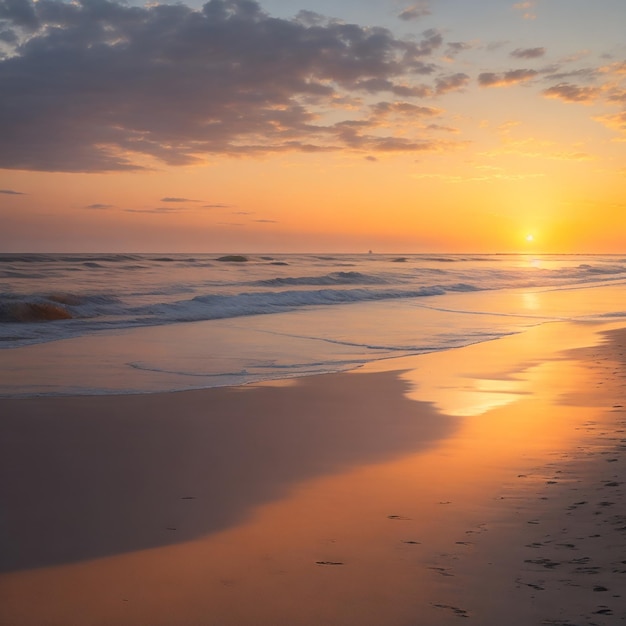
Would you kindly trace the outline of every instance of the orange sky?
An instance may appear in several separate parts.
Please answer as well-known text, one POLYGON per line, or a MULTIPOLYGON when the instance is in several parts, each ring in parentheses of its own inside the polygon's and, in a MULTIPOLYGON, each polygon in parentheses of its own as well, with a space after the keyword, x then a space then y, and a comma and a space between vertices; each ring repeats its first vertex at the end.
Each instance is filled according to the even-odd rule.
POLYGON ((599 12, 581 0, 559 0, 516 3, 491 0, 473 10, 461 1, 328 3, 299 6, 278 0, 257 5, 235 0, 213 0, 206 5, 134 6, 101 3, 101 13, 86 4, 32 4, 22 0, 21 11, 7 9, 3 27, 10 34, 0 46, 0 135, 7 139, 0 148, 0 251, 273 251, 622 252, 625 229, 626 48, 620 26, 626 23, 626 6, 622 0, 606 0, 599 12))

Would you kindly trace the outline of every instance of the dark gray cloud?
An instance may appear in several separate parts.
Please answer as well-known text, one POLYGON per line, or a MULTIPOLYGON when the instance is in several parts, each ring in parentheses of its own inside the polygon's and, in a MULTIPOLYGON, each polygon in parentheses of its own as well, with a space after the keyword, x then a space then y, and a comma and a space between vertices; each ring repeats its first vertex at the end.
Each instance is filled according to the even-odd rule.
POLYGON ((37 17, 34 6, 26 0, 0 0, 0 20, 6 23, 21 27, 27 30, 33 30, 39 27, 40 23, 37 17))
POLYGON ((540 58, 544 56, 546 52, 546 48, 542 47, 536 47, 534 48, 518 48, 512 51, 509 55, 515 58, 528 59, 540 58))
MULTIPOLYGON (((405 98, 429 96, 434 90, 414 80, 436 73, 431 57, 443 44, 443 35, 431 29, 415 39, 398 39, 389 30, 327 20, 309 11, 289 20, 269 17, 255 0, 209 0, 199 11, 182 4, 131 6, 115 0, 79 0, 70 3, 57 0, 0 0, 0 29, 14 34, 20 42, 0 62, 0 168, 58 171, 116 171, 149 168, 152 158, 173 165, 192 164, 211 154, 251 154, 278 151, 316 152, 346 148, 346 144, 334 126, 325 126, 318 113, 331 109, 346 94, 390 93, 405 98)), ((396 141, 369 141, 369 150, 395 146, 396 141)), ((418 138, 410 143, 420 146, 424 143, 418 138)))
POLYGON ((85 208, 87 209, 102 210, 113 208, 114 208, 114 205, 108 204, 95 203, 93 204, 87 205, 85 208))
POLYGON ((4 189, 0 189, 0 194, 13 195, 27 195, 23 192, 15 191, 16 190, 4 189))

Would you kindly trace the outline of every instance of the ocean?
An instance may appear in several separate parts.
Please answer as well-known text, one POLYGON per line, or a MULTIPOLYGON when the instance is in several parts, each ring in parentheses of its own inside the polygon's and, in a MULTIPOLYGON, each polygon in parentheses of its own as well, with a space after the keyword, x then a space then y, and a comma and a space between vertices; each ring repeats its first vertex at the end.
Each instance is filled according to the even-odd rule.
POLYGON ((372 361, 445 350, 520 332, 535 325, 564 320, 579 322, 616 321, 626 317, 626 257, 622 255, 499 255, 269 254, 265 255, 171 254, 0 254, 0 396, 139 393, 237 385, 353 369, 372 361))

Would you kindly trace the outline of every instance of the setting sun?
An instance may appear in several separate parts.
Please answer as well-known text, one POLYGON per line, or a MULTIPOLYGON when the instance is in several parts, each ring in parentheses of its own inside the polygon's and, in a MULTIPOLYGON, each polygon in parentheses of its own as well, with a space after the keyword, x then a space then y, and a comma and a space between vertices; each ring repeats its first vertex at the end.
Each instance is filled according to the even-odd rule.
POLYGON ((532 234, 528 234, 525 238, 527 242, 531 243, 534 242, 534 236, 532 234))

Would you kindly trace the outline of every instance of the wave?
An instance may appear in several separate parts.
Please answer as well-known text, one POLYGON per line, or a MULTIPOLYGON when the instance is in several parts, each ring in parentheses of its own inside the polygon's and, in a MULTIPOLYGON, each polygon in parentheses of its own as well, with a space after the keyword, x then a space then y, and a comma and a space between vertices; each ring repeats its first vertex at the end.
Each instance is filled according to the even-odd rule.
POLYGON ((582 264, 578 265, 578 270, 583 270, 583 274, 591 274, 595 275, 599 274, 606 275, 614 275, 619 274, 626 273, 626 267, 622 265, 609 265, 599 266, 588 264, 582 264))
POLYGON ((27 296, 4 293, 0 302, 0 322, 13 323, 27 323, 90 318, 123 313, 123 309, 118 298, 107 295, 79 295, 68 293, 54 293, 43 295, 31 295, 27 296))
POLYGON ((46 253, 28 253, 26 254, 0 254, 0 263, 31 263, 35 264, 54 263, 76 263, 83 264, 89 262, 102 262, 115 263, 127 261, 145 261, 147 256, 136 254, 56 254, 46 253))
POLYGON ((373 285, 386 283, 386 281, 380 277, 373 276, 354 271, 340 271, 321 276, 287 277, 280 277, 256 281, 247 284, 254 286, 264 286, 268 287, 287 286, 326 286, 356 284, 373 285))
MULTIPOLYGON (((29 295, 3 294, 0 304, 0 322, 17 323, 47 322, 62 320, 95 320, 99 318, 115 316, 115 324, 119 326, 155 325, 186 321, 196 321, 285 312, 304 307, 323 306, 387 300, 417 298, 440 295, 450 292, 468 292, 482 290, 475 285, 463 283, 448 285, 433 285, 412 289, 332 289, 249 292, 228 295, 220 294, 209 294, 196 296, 191 299, 168 303, 162 302, 139 306, 128 306, 115 296, 105 294, 93 295, 79 295, 71 293, 53 293, 42 295, 29 295)), ((178 287, 151 291, 149 295, 164 295, 185 292, 185 288, 178 287)), ((350 272, 340 281, 360 280, 350 272)), ((297 284, 316 284, 303 282, 297 284)))
POLYGON ((192 299, 169 304, 162 304, 134 309, 136 315, 151 316, 164 321, 195 321, 227 318, 285 312, 305 307, 334 305, 387 300, 418 298, 439 295, 443 295, 448 292, 463 292, 480 291, 479 287, 465 283, 449 285, 434 285, 412 290, 384 289, 385 290, 356 289, 290 290, 286 291, 241 293, 233 295, 212 294, 197 296, 192 299))
POLYGON ((35 322, 50 321, 70 319, 74 316, 62 305, 51 302, 17 302, 13 303, 0 303, 0 322, 35 322))

